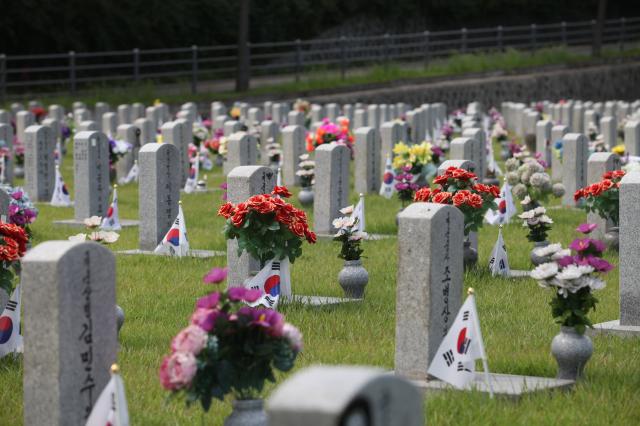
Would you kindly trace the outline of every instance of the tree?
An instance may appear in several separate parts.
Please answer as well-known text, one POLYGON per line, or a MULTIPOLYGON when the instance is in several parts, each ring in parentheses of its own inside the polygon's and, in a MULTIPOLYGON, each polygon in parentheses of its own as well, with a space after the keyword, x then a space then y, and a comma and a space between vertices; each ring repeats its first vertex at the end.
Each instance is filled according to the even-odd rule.
POLYGON ((239 10, 238 37, 238 45, 236 83, 236 91, 247 91, 249 88, 250 69, 249 35, 249 24, 250 0, 239 0, 240 6, 239 10))

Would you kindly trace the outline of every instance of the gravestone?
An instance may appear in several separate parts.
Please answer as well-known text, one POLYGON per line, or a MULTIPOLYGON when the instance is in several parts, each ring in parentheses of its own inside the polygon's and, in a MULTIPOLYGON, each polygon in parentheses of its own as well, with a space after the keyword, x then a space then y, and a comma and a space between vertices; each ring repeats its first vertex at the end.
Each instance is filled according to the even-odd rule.
POLYGON ((381 182, 381 169, 380 164, 381 160, 379 148, 377 141, 377 131, 372 127, 364 127, 355 130, 355 142, 354 146, 355 160, 354 188, 357 193, 367 194, 368 193, 378 193, 381 182))
POLYGON ((285 123, 287 117, 286 116, 285 107, 283 104, 279 103, 275 103, 272 107, 272 121, 278 125, 285 123))
POLYGON ((630 120, 625 123, 624 129, 624 140, 625 150, 629 155, 634 156, 640 156, 640 120, 630 120))
POLYGON ((604 110, 603 115, 611 117, 616 116, 617 108, 617 103, 614 101, 606 101, 604 105, 604 110))
POLYGON ((153 251, 168 231, 177 216, 181 185, 179 168, 180 156, 179 150, 175 145, 163 143, 159 144, 146 144, 140 149, 138 162, 139 166, 139 212, 140 216, 139 237, 139 246, 142 251, 153 251))
POLYGON ((295 174, 298 170, 299 157, 305 153, 305 136, 304 127, 297 125, 289 125, 282 130, 282 148, 283 152, 282 171, 282 178, 285 186, 299 186, 301 179, 295 174))
POLYGON ((133 122, 132 115, 132 110, 130 105, 126 104, 122 104, 117 107, 118 123, 119 125, 126 124, 130 124, 133 122))
POLYGON ((289 125, 293 125, 305 127, 305 114, 299 111, 290 111, 288 114, 288 121, 289 125))
POLYGON ((265 101, 263 104, 263 108, 265 119, 271 119, 272 117, 272 112, 273 102, 269 101, 265 101))
POLYGON ((476 170, 475 172, 481 182, 483 170, 479 166, 482 162, 481 147, 480 141, 469 137, 460 137, 452 140, 450 146, 450 151, 449 158, 452 160, 468 160, 474 163, 476 170))
POLYGON ((55 104, 53 104, 49 106, 48 111, 48 115, 49 117, 61 122, 65 119, 65 110, 63 106, 55 104))
POLYGON ((325 117, 324 107, 322 105, 313 104, 311 107, 310 111, 311 117, 311 122, 313 123, 317 122, 321 122, 325 117))
POLYGON ((547 120, 539 120, 536 125, 536 147, 535 152, 542 155, 542 159, 546 162, 548 168, 549 166, 550 168, 552 159, 551 158, 552 154, 551 149, 551 137, 552 125, 551 121, 547 120))
POLYGON ((573 104, 568 101, 561 105, 562 113, 562 124, 566 125, 570 130, 574 129, 573 124, 573 116, 572 112, 573 108, 573 104))
POLYGON ((321 425, 332 426, 346 425, 361 426, 420 426, 424 424, 423 396, 410 382, 387 373, 383 369, 355 366, 313 366, 296 373, 275 389, 267 403, 267 409, 269 424, 281 426, 317 426, 321 425))
MULTIPOLYGON (((470 158, 463 158, 465 159, 469 159, 476 164, 477 173, 480 183, 486 177, 487 159, 486 139, 487 137, 485 133, 482 129, 475 127, 477 128, 470 128, 463 131, 463 138, 470 138, 477 142, 476 150, 478 150, 477 161, 470 158)), ((463 159, 458 157, 455 158, 451 157, 451 159, 463 159)))
POLYGON ((600 124, 601 132, 603 136, 605 146, 610 149, 617 145, 617 119, 614 117, 605 117, 600 120, 600 124))
POLYGON ((254 127, 260 124, 261 121, 263 121, 263 117, 262 112, 259 108, 253 107, 248 109, 248 122, 250 126, 254 127))
MULTIPOLYGON (((620 169, 622 165, 620 158, 617 154, 608 152, 601 152, 597 153, 592 153, 588 158, 587 172, 588 170, 587 181, 588 185, 598 182, 602 180, 602 176, 605 172, 620 169)), ((610 220, 609 223, 596 213, 591 212, 587 214, 587 222, 596 224, 599 226, 591 233, 590 237, 600 239, 604 238, 604 234, 609 227, 614 225, 610 220)))
POLYGON ((224 104, 220 102, 213 102, 211 105, 211 112, 210 116, 211 120, 213 120, 217 117, 222 115, 226 116, 227 112, 226 108, 224 104))
POLYGON ((586 110, 584 114, 583 127, 583 134, 588 135, 590 130, 590 126, 593 125, 598 129, 599 127, 599 122, 597 113, 594 110, 590 109, 591 110, 586 110))
POLYGON ((104 133, 95 131, 83 131, 76 133, 74 139, 74 172, 75 220, 81 222, 86 218, 93 216, 104 216, 109 206, 110 181, 109 176, 109 142, 104 133))
POLYGON ((577 103, 573 106, 572 117, 572 125, 576 132, 580 132, 584 127, 584 123, 585 111, 584 107, 581 103, 577 103))
POLYGON ((136 158, 137 158, 140 147, 139 143, 140 131, 135 125, 127 124, 117 126, 117 139, 127 142, 132 145, 132 150, 120 158, 116 164, 116 173, 118 180, 127 176, 133 165, 136 158))
MULTIPOLYGON (((243 202, 254 195, 269 193, 272 191, 276 183, 276 175, 270 167, 252 165, 250 166, 242 166, 234 168, 230 171, 227 177, 227 198, 229 202, 236 204, 243 202)), ((260 267, 259 261, 253 258, 245 251, 242 255, 238 257, 237 252, 238 245, 237 240, 227 240, 227 264, 229 271, 227 282, 228 287, 234 287, 243 286, 245 280, 249 277, 250 273, 259 271, 260 267)))
POLYGON ((30 250, 22 260, 22 292, 24 343, 23 403, 24 407, 24 425, 29 426, 49 425, 56 426, 85 424, 95 402, 110 379, 110 367, 116 360, 118 347, 116 321, 115 258, 109 249, 94 242, 47 241, 30 250))
POLYGON ((14 171, 13 160, 13 155, 10 153, 13 153, 13 127, 9 124, 0 124, 0 148, 5 148, 9 151, 9 155, 3 157, 4 164, 0 164, 0 168, 4 169, 2 173, 3 180, 1 183, 13 184, 14 171))
MULTIPOLYGON (((94 115, 93 116, 96 122, 99 127, 102 126, 103 121, 102 120, 103 115, 109 112, 110 110, 109 104, 104 102, 97 102, 95 105, 94 111, 94 115)), ((101 128, 97 129, 99 130, 104 132, 105 131, 101 128)))
POLYGON ((25 152, 24 156, 25 190, 32 201, 49 202, 52 196, 55 182, 55 140, 51 127, 34 125, 26 128, 24 144, 25 152))
POLYGON ((168 122, 162 125, 161 129, 163 141, 165 143, 170 143, 178 148, 179 156, 179 166, 180 184, 183 188, 188 178, 190 166, 188 147, 190 141, 184 140, 183 127, 184 125, 188 125, 188 122, 183 124, 176 121, 168 122))
MULTIPOLYGON (((380 110, 378 104, 368 105, 367 112, 367 126, 372 128, 378 131, 381 123, 380 118, 380 110)), ((353 128, 357 129, 360 127, 355 127, 353 128)))
POLYGON ((464 218, 460 210, 453 206, 429 203, 412 203, 398 214, 398 257, 396 299, 396 334, 395 373, 412 380, 427 381, 427 370, 442 340, 448 331, 462 303, 463 277, 463 240, 464 218))
POLYGON ((556 151, 556 145, 558 141, 562 143, 564 137, 569 131, 568 127, 564 125, 556 125, 552 127, 551 138, 551 145, 552 149, 551 164, 552 169, 551 172, 552 181, 557 182, 561 182, 563 176, 562 161, 559 155, 556 151))
POLYGON ((334 231, 332 221, 342 215, 339 210, 349 205, 349 174, 350 150, 345 145, 332 144, 323 144, 316 148, 315 153, 316 166, 315 171, 314 212, 314 229, 316 234, 324 236, 332 235, 334 231))
POLYGON ((99 127, 97 123, 95 121, 89 120, 85 120, 80 123, 77 127, 76 131, 78 132, 85 131, 99 131, 99 127))
POLYGON ((225 114, 220 116, 216 116, 214 121, 213 124, 213 130, 217 130, 219 129, 224 130, 224 125, 228 118, 225 114))
POLYGON ((335 103, 329 103, 325 105, 326 115, 326 116, 330 121, 335 123, 337 118, 340 114, 340 110, 339 106, 335 103))
MULTIPOLYGON (((145 118, 146 113, 146 109, 144 104, 140 103, 133 103, 130 108, 130 120, 127 124, 129 124, 140 118, 145 118)), ((126 123, 119 123, 121 124, 125 124, 126 123)))
POLYGON ((573 197, 576 190, 584 187, 587 182, 587 169, 589 141, 585 136, 579 133, 568 133, 563 138, 563 162, 562 160, 563 175, 562 182, 565 189, 565 193, 562 198, 562 205, 567 206, 575 206, 575 202, 573 197))
POLYGON ((25 142, 25 132, 28 127, 35 124, 35 116, 31 112, 27 111, 19 111, 16 115, 15 126, 16 124, 16 136, 17 140, 23 143, 25 142))
POLYGON ((10 112, 6 110, 0 109, 0 124, 7 124, 7 125, 11 124, 11 116, 10 112))
POLYGON ((392 151, 395 144, 401 141, 407 142, 407 128, 405 123, 396 120, 382 124, 380 131, 381 140, 380 159, 380 165, 381 175, 383 175, 385 170, 387 156, 393 157, 392 151))
MULTIPOLYGON (((260 131, 260 139, 261 163, 264 165, 269 165, 268 146, 270 144, 277 143, 279 136, 280 131, 280 127, 277 122, 268 120, 261 122, 260 131)), ((251 163, 249 164, 242 164, 244 165, 257 164, 255 163, 251 163)))
POLYGON ((110 138, 114 139, 117 135, 117 115, 112 112, 107 112, 102 115, 102 132, 106 134, 110 138))
POLYGON ((622 178, 619 193, 619 216, 620 220, 619 239, 619 299, 620 319, 593 325, 596 333, 612 334, 624 337, 640 337, 640 286, 638 281, 640 250, 640 236, 637 232, 640 228, 640 216, 637 209, 640 204, 640 171, 630 171, 622 178))
POLYGON ((389 105, 387 104, 381 104, 379 105, 380 113, 380 122, 381 124, 393 120, 393 118, 391 115, 391 110, 389 105))
POLYGON ((160 126, 161 120, 161 110, 155 107, 151 106, 146 108, 145 113, 145 117, 151 121, 153 129, 157 130, 160 126))
POLYGON ((257 165, 258 149, 256 137, 245 132, 236 132, 229 137, 227 143, 227 158, 224 164, 224 168, 225 174, 227 174, 236 167, 242 166, 257 165))
POLYGON ((348 118, 350 122, 353 122, 354 116, 354 109, 353 105, 349 104, 344 104, 342 108, 343 111, 343 115, 348 118))
POLYGON ((193 122, 187 119, 183 118, 179 118, 174 120, 181 125, 182 135, 183 147, 186 146, 187 154, 181 153, 182 155, 186 155, 188 160, 188 149, 189 143, 193 143, 194 139, 193 134, 193 122))
POLYGON ((240 122, 235 120, 229 120, 225 121, 223 126, 224 136, 229 137, 233 134, 241 131, 242 126, 240 122))
POLYGON ((367 118, 367 111, 363 109, 356 109, 354 113, 353 126, 351 127, 355 129, 363 127, 367 127, 368 123, 367 118))
POLYGON ((134 125, 140 130, 140 145, 143 146, 149 143, 155 143, 157 133, 155 128, 154 130, 152 121, 146 118, 139 118, 134 121, 134 125))

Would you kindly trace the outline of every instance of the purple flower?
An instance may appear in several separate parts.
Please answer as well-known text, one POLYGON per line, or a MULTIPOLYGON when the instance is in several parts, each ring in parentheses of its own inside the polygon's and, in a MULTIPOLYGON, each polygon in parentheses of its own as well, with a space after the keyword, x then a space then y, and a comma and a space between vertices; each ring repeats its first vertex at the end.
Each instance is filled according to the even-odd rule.
POLYGON ((257 300, 263 295, 259 290, 247 289, 243 287, 230 287, 227 292, 228 296, 231 301, 245 301, 249 303, 255 302, 257 300))
POLYGON ((394 186, 396 186, 396 190, 401 191, 405 190, 409 188, 409 184, 401 182, 402 183, 398 183, 394 186))
POLYGON ((284 317, 276 311, 269 309, 252 309, 249 316, 252 318, 251 325, 262 327, 267 331, 267 333, 275 337, 279 337, 283 335, 284 317))
POLYGON ((213 330, 215 326, 218 319, 221 318, 227 319, 229 316, 225 313, 217 310, 209 309, 198 308, 193 312, 191 319, 191 323, 197 325, 206 331, 209 332, 213 330))
POLYGON ((220 292, 214 292, 210 294, 202 297, 197 300, 196 305, 197 308, 207 309, 211 309, 216 307, 220 300, 220 292))
POLYGON ((217 267, 210 270, 203 278, 203 282, 207 284, 217 284, 222 282, 226 279, 228 272, 228 268, 224 267, 225 268, 217 268, 217 267))
POLYGON ((564 256, 556 261, 556 262, 559 266, 564 268, 565 267, 569 265, 574 263, 574 257, 572 256, 564 256))
POLYGON ((596 271, 601 272, 607 272, 613 269, 613 265, 601 258, 593 256, 588 256, 586 259, 589 265, 593 267, 596 271))
POLYGON ((23 192, 21 191, 16 191, 11 194, 11 195, 14 200, 20 200, 22 198, 23 194, 23 192))
POLYGON ((597 228, 598 225, 594 223, 583 223, 576 228, 576 232, 577 231, 584 234, 588 234, 590 233, 597 228))

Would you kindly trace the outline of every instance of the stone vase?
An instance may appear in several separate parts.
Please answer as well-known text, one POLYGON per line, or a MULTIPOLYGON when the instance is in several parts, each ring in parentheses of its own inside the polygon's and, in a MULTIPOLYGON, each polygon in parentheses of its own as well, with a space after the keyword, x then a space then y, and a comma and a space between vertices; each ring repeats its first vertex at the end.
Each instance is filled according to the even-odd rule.
POLYGON ((124 323, 125 319, 125 315, 123 309, 118 305, 116 305, 116 312, 117 332, 119 333, 124 323))
POLYGON ((464 241, 463 258, 464 268, 469 269, 473 267, 477 264, 478 260, 478 254, 475 249, 471 247, 471 241, 467 239, 464 241))
POLYGON ((230 416, 225 419, 224 426, 267 426, 267 416, 264 410, 264 401, 261 399, 252 399, 250 400, 234 400, 232 403, 233 410, 230 416))
POLYGON ((608 249, 615 251, 619 251, 619 227, 610 227, 604 235, 603 239, 608 249))
POLYGON ((348 298, 356 298, 358 299, 363 298, 365 288, 368 282, 368 273, 362 265, 361 259, 356 260, 345 260, 343 269, 339 272, 338 279, 339 283, 348 298))
POLYGON ((536 249, 541 247, 545 247, 549 245, 549 242, 545 240, 546 241, 536 242, 534 243, 534 247, 531 252, 530 255, 530 259, 533 265, 537 266, 543 263, 549 262, 550 260, 548 256, 539 256, 534 253, 536 249))
POLYGON ((14 177, 21 178, 25 177, 24 176, 24 170, 23 166, 15 165, 14 168, 14 177))
POLYGON ((587 335, 578 333, 574 327, 561 326, 560 333, 553 338, 551 346, 551 351, 558 364, 558 372, 556 378, 561 379, 576 380, 581 377, 586 364, 592 355, 593 351, 593 345, 591 340, 587 335))
POLYGON ((314 193, 311 187, 302 187, 302 188, 298 194, 298 199, 300 203, 304 206, 309 206, 313 204, 314 198, 314 193))

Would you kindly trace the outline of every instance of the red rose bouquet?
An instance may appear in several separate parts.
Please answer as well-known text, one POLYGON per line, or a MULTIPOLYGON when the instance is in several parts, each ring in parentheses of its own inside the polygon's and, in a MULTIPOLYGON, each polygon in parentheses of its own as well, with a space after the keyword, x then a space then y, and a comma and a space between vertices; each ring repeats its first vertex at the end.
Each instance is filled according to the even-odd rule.
POLYGON ((272 259, 282 259, 287 258, 293 263, 302 253, 301 247, 303 238, 310 243, 316 243, 316 234, 309 229, 305 212, 294 207, 279 197, 287 198, 292 196, 286 187, 276 186, 271 194, 263 194, 250 197, 247 201, 234 205, 229 202, 222 205, 218 211, 218 215, 225 217, 227 221, 224 230, 225 238, 238 240, 238 256, 245 250, 263 264, 272 259))
POLYGON ((485 213, 490 209, 497 210, 495 200, 500 194, 500 189, 496 186, 477 183, 477 176, 473 173, 460 168, 450 167, 441 175, 436 177, 433 182, 440 186, 434 189, 426 187, 420 189, 415 193, 414 201, 454 205, 464 214, 465 224, 464 233, 466 237, 471 231, 478 231, 482 224, 485 213))
POLYGON ((617 228, 619 225, 619 193, 620 181, 625 174, 624 170, 617 170, 604 173, 602 177, 603 180, 578 190, 574 194, 574 200, 577 201, 584 198, 585 201, 582 207, 588 212, 594 212, 606 220, 611 220, 617 228))
POLYGON ((26 252, 29 239, 25 230, 19 226, 12 224, 5 223, 0 221, 0 260, 2 263, 2 268, 0 268, 0 288, 4 289, 9 295, 13 290, 13 282, 14 278, 20 271, 20 261, 26 252))

